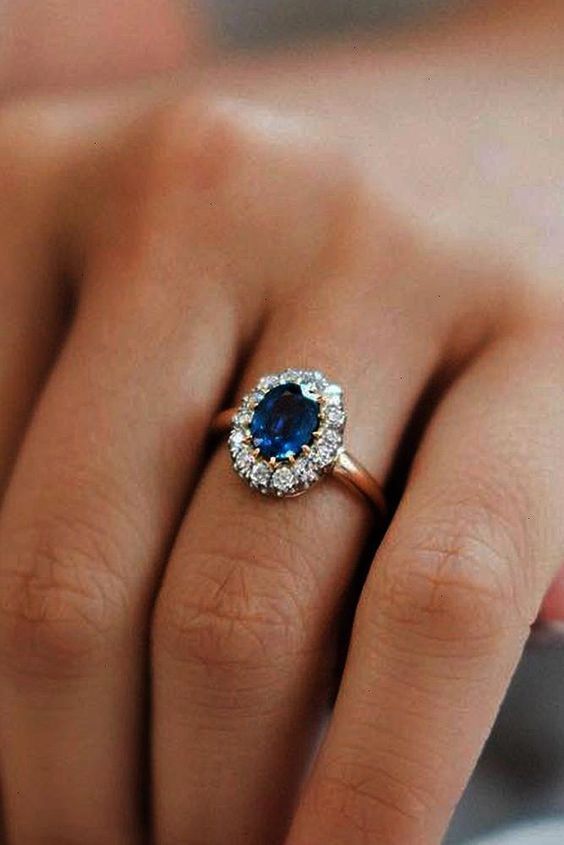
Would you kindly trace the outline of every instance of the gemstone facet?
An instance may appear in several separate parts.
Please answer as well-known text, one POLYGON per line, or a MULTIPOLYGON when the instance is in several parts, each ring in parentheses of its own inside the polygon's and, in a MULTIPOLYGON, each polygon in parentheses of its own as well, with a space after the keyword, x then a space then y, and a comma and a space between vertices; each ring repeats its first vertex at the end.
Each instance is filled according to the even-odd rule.
POLYGON ((319 425, 319 404, 307 395, 301 385, 289 381, 270 389, 255 409, 250 425, 250 429, 254 446, 258 448, 264 458, 282 460, 299 454, 303 447, 311 444, 313 436, 319 425))

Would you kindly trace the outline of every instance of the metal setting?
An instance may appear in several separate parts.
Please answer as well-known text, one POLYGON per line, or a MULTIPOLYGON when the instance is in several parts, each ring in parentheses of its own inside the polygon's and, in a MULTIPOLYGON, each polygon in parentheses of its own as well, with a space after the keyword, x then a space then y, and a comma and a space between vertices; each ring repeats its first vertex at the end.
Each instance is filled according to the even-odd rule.
POLYGON ((342 390, 339 385, 331 382, 319 371, 296 369, 288 369, 281 372, 264 376, 242 400, 238 408, 224 411, 217 416, 213 427, 218 431, 230 430, 228 444, 233 466, 238 475, 253 489, 265 495, 281 497, 294 497, 302 494, 326 475, 330 474, 367 499, 383 516, 386 512, 386 503, 380 486, 362 465, 345 450, 343 439, 347 419, 342 390), (264 457, 253 441, 251 425, 257 406, 274 388, 286 384, 299 385, 303 393, 318 404, 318 427, 308 444, 304 443, 298 452, 282 459, 264 457))

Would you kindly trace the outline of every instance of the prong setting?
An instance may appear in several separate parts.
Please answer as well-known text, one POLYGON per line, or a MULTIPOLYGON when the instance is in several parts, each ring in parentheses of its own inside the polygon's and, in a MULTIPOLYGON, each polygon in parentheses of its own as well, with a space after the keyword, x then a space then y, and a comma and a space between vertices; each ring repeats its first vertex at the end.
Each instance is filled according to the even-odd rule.
POLYGON ((304 492, 331 470, 343 446, 343 439, 346 417, 342 391, 339 385, 332 383, 319 371, 291 368, 280 372, 263 376, 258 383, 242 400, 233 420, 228 442, 234 469, 250 487, 265 495, 280 497, 297 496, 304 492), (253 419, 261 403, 275 389, 284 387, 300 394, 306 404, 315 403, 317 408, 317 428, 312 433, 309 442, 301 444, 295 452, 284 453, 284 457, 264 455, 252 436, 253 419))

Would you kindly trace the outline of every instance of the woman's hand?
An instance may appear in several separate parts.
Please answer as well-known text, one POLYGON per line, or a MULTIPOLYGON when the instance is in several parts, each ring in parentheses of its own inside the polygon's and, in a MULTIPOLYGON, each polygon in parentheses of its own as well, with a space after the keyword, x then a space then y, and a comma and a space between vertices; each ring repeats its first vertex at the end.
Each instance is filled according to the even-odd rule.
POLYGON ((160 96, 23 106, 4 111, 0 128, 2 273, 0 458, 5 494, 0 523, 0 782, 9 843, 140 843, 146 835, 146 794, 156 843, 312 845, 438 843, 482 745, 548 585, 559 567, 564 539, 564 383, 561 297, 556 287, 473 254, 454 255, 430 245, 381 202, 361 158, 308 119, 237 99, 169 91, 160 96), (355 604, 359 561, 374 526, 365 504, 327 480, 296 500, 268 500, 249 491, 232 472, 225 443, 210 451, 209 431, 215 413, 265 372, 293 365, 322 368, 346 387, 351 448, 377 478, 397 486, 399 466, 417 450, 405 491, 355 604), (337 683, 338 699, 310 777, 299 792, 337 683), (352 602, 355 622, 342 678, 339 657, 352 602))

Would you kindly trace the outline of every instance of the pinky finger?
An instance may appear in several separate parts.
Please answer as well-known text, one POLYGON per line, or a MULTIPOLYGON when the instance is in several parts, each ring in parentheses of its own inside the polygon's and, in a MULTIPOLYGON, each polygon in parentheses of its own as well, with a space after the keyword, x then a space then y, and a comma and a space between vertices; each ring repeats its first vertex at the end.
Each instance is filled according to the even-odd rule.
POLYGON ((378 555, 357 611, 349 657, 332 723, 295 820, 288 845, 362 845, 370 841, 394 845, 434 845, 439 842, 489 731, 547 587, 558 566, 564 544, 564 400, 561 343, 544 337, 526 342, 512 338, 500 341, 454 386, 435 419, 422 446, 405 497, 378 555))

